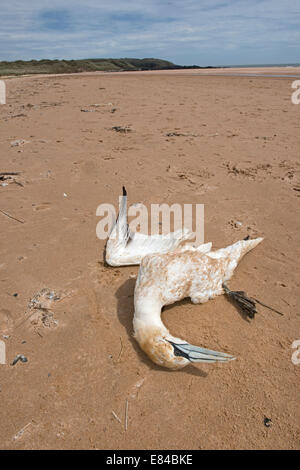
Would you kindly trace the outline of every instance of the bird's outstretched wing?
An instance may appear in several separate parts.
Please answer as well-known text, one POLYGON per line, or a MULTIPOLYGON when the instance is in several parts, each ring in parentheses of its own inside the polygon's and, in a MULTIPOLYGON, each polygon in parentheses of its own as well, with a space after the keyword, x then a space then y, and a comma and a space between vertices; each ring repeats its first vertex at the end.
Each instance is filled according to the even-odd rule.
POLYGON ((142 234, 138 232, 134 233, 131 233, 127 243, 126 250, 129 254, 145 255, 153 253, 165 253, 174 250, 178 247, 185 241, 190 239, 194 235, 187 229, 183 228, 183 230, 178 230, 174 232, 167 234, 157 234, 149 236, 142 234))
POLYGON ((120 203, 119 214, 106 245, 106 262, 110 265, 114 266, 131 265, 135 265, 140 264, 142 258, 147 255, 157 253, 165 253, 174 250, 187 240, 191 239, 194 234, 185 228, 166 234, 157 234, 149 236, 136 232, 130 232, 127 219, 127 193, 125 187, 123 187, 123 195, 120 203))

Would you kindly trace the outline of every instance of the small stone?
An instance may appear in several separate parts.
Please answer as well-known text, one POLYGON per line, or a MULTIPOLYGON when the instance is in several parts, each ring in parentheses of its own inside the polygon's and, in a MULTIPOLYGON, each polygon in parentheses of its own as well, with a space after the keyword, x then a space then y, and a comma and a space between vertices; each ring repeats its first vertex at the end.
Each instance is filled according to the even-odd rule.
POLYGON ((271 427, 272 425, 273 424, 271 419, 265 416, 264 419, 264 423, 265 427, 271 427))
POLYGON ((16 356, 11 365, 13 366, 19 361, 23 362, 24 363, 28 362, 28 360, 24 355, 20 354, 16 356))

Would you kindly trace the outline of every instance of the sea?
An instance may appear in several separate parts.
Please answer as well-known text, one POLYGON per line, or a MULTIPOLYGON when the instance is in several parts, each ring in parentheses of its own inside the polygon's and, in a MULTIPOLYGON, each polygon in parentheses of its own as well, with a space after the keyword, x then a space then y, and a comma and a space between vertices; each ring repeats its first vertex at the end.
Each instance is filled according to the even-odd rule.
POLYGON ((300 78, 300 63, 289 63, 287 64, 255 64, 233 65, 220 65, 216 68, 232 69, 230 68, 260 68, 275 67, 285 69, 286 72, 288 68, 299 67, 299 74, 278 74, 270 73, 240 72, 231 72, 233 73, 227 72, 223 74, 219 71, 217 74, 209 73, 209 75, 239 76, 254 77, 262 77, 285 78, 300 78))

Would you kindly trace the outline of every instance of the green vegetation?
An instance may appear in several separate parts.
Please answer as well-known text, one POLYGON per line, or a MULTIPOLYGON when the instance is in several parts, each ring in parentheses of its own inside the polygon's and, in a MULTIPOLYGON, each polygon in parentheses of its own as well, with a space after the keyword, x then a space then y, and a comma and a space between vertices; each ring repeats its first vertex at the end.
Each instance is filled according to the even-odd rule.
POLYGON ((72 60, 37 60, 25 61, 19 60, 12 62, 4 61, 0 62, 0 75, 44 74, 73 73, 96 71, 112 72, 117 71, 157 70, 195 68, 202 68, 194 65, 190 67, 176 65, 171 62, 164 60, 152 58, 139 59, 129 58, 124 58, 120 59, 94 59, 72 60))

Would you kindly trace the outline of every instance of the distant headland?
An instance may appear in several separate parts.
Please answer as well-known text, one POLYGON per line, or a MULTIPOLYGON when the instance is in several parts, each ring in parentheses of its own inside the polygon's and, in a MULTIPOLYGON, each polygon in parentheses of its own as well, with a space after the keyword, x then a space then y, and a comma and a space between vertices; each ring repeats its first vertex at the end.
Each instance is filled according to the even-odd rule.
POLYGON ((50 60, 46 59, 25 61, 19 60, 11 62, 5 61, 0 61, 0 75, 48 74, 74 73, 100 71, 107 72, 159 70, 192 69, 204 69, 217 68, 211 66, 203 67, 195 65, 187 66, 178 65, 166 60, 151 58, 138 59, 134 58, 104 59, 98 59, 62 60, 50 60))

